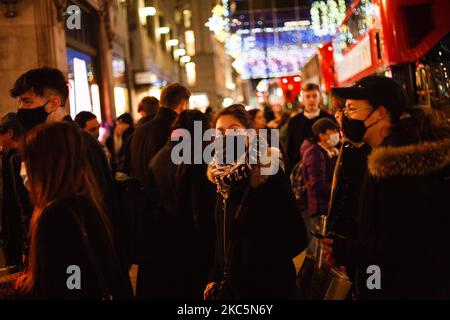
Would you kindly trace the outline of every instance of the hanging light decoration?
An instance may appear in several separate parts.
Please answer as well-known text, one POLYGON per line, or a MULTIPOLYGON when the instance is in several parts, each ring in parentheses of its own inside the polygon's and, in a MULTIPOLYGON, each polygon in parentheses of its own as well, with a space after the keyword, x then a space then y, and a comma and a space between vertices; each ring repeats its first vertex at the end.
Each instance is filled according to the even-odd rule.
POLYGON ((340 25, 345 17, 347 9, 346 7, 345 0, 325 0, 313 2, 310 13, 311 15, 311 26, 317 36, 332 35, 336 34, 336 30, 340 25))
POLYGON ((221 42, 224 43, 227 37, 228 15, 228 9, 221 4, 217 4, 212 10, 212 15, 204 25, 210 29, 214 34, 216 39, 221 42))

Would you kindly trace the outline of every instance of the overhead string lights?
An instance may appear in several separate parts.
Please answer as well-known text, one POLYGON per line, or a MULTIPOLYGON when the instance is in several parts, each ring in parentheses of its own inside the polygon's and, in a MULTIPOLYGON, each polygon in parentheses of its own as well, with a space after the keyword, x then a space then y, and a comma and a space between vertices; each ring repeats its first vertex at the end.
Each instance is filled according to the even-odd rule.
POLYGON ((323 0, 321 1, 314 1, 311 7, 311 25, 314 32, 317 36, 331 35, 335 34, 337 29, 340 25, 344 19, 347 11, 345 0, 329 0, 325 1, 323 0))

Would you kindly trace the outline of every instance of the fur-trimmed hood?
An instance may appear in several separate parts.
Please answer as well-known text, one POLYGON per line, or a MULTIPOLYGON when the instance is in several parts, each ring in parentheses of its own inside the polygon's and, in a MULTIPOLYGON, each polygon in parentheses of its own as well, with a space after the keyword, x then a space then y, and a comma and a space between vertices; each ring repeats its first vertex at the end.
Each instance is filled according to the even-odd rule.
MULTIPOLYGON (((281 151, 277 148, 271 147, 267 149, 266 156, 260 161, 267 164, 264 166, 261 162, 253 168, 250 178, 250 184, 251 188, 256 188, 263 185, 268 181, 270 177, 274 175, 280 170, 284 170, 285 166, 283 161, 281 151), (262 174, 262 169, 269 169, 270 173, 266 172, 262 174)), ((207 174, 208 178, 211 182, 216 183, 212 174, 212 167, 208 166, 207 174)))
POLYGON ((373 150, 368 159, 368 168, 371 175, 378 178, 382 178, 398 176, 420 176, 433 173, 443 169, 450 165, 450 138, 436 141, 422 142, 418 144, 395 147, 394 146, 380 147, 373 150))

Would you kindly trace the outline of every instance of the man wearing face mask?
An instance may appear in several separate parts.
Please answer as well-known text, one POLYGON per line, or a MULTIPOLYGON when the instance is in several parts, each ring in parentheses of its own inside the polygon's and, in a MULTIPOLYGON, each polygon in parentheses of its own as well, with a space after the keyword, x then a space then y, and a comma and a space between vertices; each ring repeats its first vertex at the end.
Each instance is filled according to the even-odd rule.
MULTIPOLYGON (((301 147, 301 154, 303 166, 302 169, 302 177, 305 181, 307 198, 307 210, 302 214, 308 228, 308 237, 311 241, 311 235, 310 231, 314 231, 318 232, 320 216, 327 213, 332 181, 336 160, 339 152, 336 147, 340 141, 339 127, 335 122, 327 118, 316 120, 312 127, 314 138, 305 140, 301 147)), ((309 245, 311 249, 309 253, 313 252, 313 246, 309 245)))
POLYGON ((288 124, 287 131, 287 140, 286 144, 288 161, 288 168, 293 168, 300 160, 300 148, 305 140, 313 137, 312 126, 317 119, 325 118, 334 119, 331 115, 320 109, 321 98, 321 94, 319 86, 313 83, 307 83, 302 88, 301 93, 304 109, 301 113, 291 118, 288 124))
POLYGON ((378 76, 371 76, 363 79, 350 88, 335 88, 332 93, 346 100, 342 124, 345 135, 354 142, 365 142, 373 149, 368 158, 367 170, 362 187, 358 220, 359 233, 356 239, 339 238, 322 240, 327 256, 332 256, 339 265, 353 264, 357 269, 354 282, 358 299, 450 299, 450 242, 447 235, 450 227, 450 197, 450 138, 448 126, 442 123, 434 123, 430 117, 418 112, 406 109, 406 98, 400 85, 392 79, 378 76), (373 278, 370 266, 377 270, 373 278))
POLYGON ((17 114, 19 120, 27 131, 41 123, 48 122, 53 122, 65 120, 68 116, 64 108, 68 95, 68 89, 66 80, 62 72, 56 69, 46 68, 35 69, 28 71, 18 78, 14 86, 10 91, 11 97, 19 99, 19 108, 17 114))
MULTIPOLYGON (((17 117, 26 131, 31 130, 36 126, 44 122, 72 121, 64 109, 69 93, 68 84, 63 74, 60 70, 47 67, 42 68, 32 69, 26 72, 19 77, 10 91, 10 95, 18 100, 19 106, 17 117)), ((114 203, 114 186, 111 171, 106 157, 98 141, 86 132, 82 131, 86 151, 89 155, 88 159, 98 184, 101 188, 103 199, 114 228, 117 218, 116 206, 114 203)), ((29 223, 33 209, 30 205, 26 188, 27 175, 22 164, 22 170, 18 168, 23 179, 23 183, 17 183, 15 193, 22 211, 23 228, 25 233, 24 250, 24 255, 28 256, 28 235, 29 223)))

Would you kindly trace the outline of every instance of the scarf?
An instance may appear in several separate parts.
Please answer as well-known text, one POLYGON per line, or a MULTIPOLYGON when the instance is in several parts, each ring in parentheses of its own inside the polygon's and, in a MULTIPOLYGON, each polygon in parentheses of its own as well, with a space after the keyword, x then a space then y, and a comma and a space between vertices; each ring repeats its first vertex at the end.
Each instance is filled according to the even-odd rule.
POLYGON ((223 196, 224 200, 228 199, 230 188, 234 185, 243 180, 247 178, 251 175, 254 165, 249 163, 256 163, 256 161, 250 161, 250 159, 255 160, 254 158, 258 159, 259 155, 259 150, 253 150, 253 152, 249 152, 249 148, 247 146, 246 149, 239 159, 231 164, 227 164, 221 163, 217 154, 215 154, 210 165, 209 166, 217 188, 217 192, 223 196))

